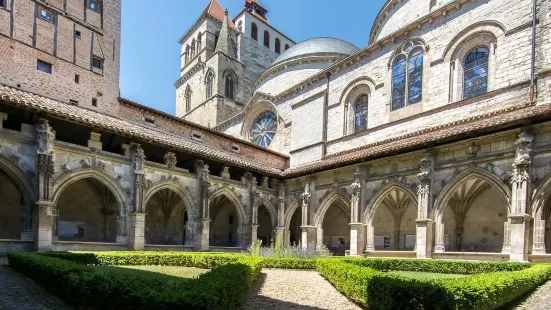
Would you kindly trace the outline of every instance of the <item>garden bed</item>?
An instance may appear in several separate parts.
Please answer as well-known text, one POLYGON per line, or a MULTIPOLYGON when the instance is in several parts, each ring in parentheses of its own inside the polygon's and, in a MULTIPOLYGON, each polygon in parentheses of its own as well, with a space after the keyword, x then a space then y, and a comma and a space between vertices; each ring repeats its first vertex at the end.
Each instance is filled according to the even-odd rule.
POLYGON ((518 299, 544 282, 551 276, 551 265, 520 263, 506 263, 401 259, 318 259, 316 268, 332 285, 349 298, 369 309, 497 309, 518 299))
POLYGON ((10 266, 28 276, 59 297, 76 308, 91 309, 237 309, 247 295, 252 285, 259 275, 262 267, 260 259, 239 255, 180 253, 173 254, 132 252, 98 253, 27 253, 16 252, 8 254, 10 266), (182 277, 182 275, 159 272, 163 267, 152 268, 136 267, 142 265, 147 265, 207 268, 211 270, 192 278, 182 277), (119 267, 130 265, 134 268, 119 267))

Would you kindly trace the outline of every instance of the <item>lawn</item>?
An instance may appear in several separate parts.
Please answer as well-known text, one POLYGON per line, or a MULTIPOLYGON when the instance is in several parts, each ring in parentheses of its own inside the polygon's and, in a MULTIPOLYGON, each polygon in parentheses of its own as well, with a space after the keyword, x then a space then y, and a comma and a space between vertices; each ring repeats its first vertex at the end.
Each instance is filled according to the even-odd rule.
POLYGON ((453 274, 431 273, 427 272, 423 272, 403 271, 389 271, 388 274, 391 274, 421 280, 439 279, 454 278, 459 278, 468 276, 469 275, 453 274))
POLYGON ((106 269, 121 268, 152 272, 176 277, 192 279, 197 278, 201 275, 209 271, 209 269, 205 269, 190 267, 166 266, 108 266, 110 267, 102 266, 95 267, 101 269, 106 269))

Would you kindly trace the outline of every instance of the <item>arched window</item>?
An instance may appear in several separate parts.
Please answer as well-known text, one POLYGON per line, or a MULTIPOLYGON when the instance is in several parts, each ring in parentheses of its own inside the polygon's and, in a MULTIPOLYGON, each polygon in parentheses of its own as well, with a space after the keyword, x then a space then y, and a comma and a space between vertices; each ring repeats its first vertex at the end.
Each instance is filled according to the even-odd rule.
POLYGON ((190 58, 193 58, 195 55, 195 39, 193 39, 191 44, 190 51, 191 53, 190 58))
POLYGON ((278 54, 282 53, 281 52, 281 43, 279 38, 276 38, 275 41, 275 52, 278 54))
POLYGON ((205 83, 206 81, 206 99, 212 98, 213 92, 214 74, 210 69, 207 73, 205 83))
POLYGON ((488 47, 477 47, 470 52, 466 57, 464 61, 464 99, 467 99, 486 93, 488 88, 488 73, 489 51, 488 47))
POLYGON ((265 31, 264 34, 264 46, 268 48, 270 48, 270 35, 268 31, 265 31))
POLYGON ((258 28, 256 24, 254 23, 252 23, 251 30, 251 35, 252 39, 258 41, 258 28))
POLYGON ((196 47, 197 53, 196 51, 197 55, 201 50, 202 46, 202 34, 200 33, 198 34, 197 43, 197 49, 196 47))
POLYGON ((243 32, 243 28, 242 30, 243 26, 243 22, 241 21, 239 21, 238 26, 238 28, 239 32, 243 32))
POLYGON ((423 64, 424 48, 422 43, 417 41, 407 42, 402 48, 401 53, 396 56, 392 65, 392 102, 391 109, 396 110, 422 101, 423 73, 423 64))
POLYGON ((187 45, 185 51, 185 63, 186 65, 189 61, 190 57, 190 49, 189 45, 187 45))
POLYGON ((367 94, 364 94, 356 99, 354 106, 354 112, 355 122, 354 124, 355 132, 359 132, 367 130, 368 126, 367 120, 368 118, 368 104, 369 98, 367 94))
POLYGON ((225 97, 230 99, 235 100, 235 87, 236 79, 233 73, 228 71, 225 75, 225 97))
POLYGON ((188 85, 186 89, 185 95, 186 111, 187 112, 189 112, 191 109, 191 102, 192 92, 190 86, 188 85))
POLYGON ((290 48, 289 44, 285 44, 285 50, 288 50, 290 48))

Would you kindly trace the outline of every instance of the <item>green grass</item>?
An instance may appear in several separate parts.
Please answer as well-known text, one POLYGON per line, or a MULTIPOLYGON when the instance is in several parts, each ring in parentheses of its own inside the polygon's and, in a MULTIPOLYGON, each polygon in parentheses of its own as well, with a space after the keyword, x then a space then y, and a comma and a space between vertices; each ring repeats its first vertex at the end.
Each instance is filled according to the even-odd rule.
POLYGON ((420 280, 440 279, 453 278, 459 278, 468 276, 469 275, 453 274, 431 273, 427 272, 423 272, 403 271, 389 271, 388 274, 391 274, 409 278, 412 278, 420 280))
POLYGON ((122 268, 130 270, 134 270, 147 271, 175 277, 192 279, 197 278, 201 275, 209 271, 209 269, 205 269, 190 267, 164 266, 114 266, 108 267, 102 266, 98 266, 94 268, 106 270, 104 269, 122 268))

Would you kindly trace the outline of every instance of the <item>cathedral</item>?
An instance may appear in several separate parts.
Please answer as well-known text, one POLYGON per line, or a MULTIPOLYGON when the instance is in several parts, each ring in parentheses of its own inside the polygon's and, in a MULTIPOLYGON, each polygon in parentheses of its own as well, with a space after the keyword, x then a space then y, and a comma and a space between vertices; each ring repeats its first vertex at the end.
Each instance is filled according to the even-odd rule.
POLYGON ((230 15, 217 0, 211 0, 180 40, 180 77, 175 81, 176 113, 172 115, 120 97, 121 0, 0 0, 0 254, 10 251, 86 250, 207 251, 240 252, 254 242, 296 244, 308 250, 328 249, 335 255, 507 261, 551 261, 551 2, 542 0, 388 0, 380 10, 369 33, 369 45, 361 48, 340 39, 325 37, 296 42, 271 24, 267 5, 258 0, 244 0, 242 12, 230 15))

